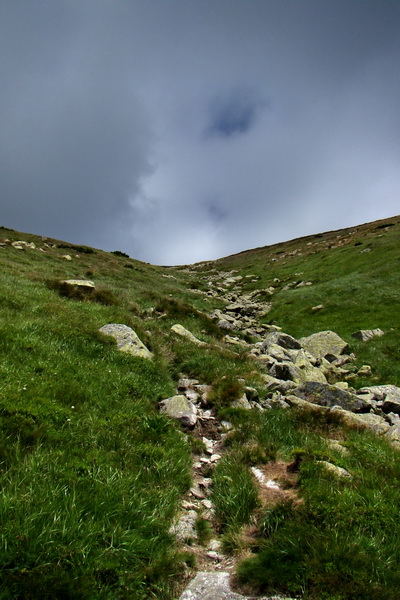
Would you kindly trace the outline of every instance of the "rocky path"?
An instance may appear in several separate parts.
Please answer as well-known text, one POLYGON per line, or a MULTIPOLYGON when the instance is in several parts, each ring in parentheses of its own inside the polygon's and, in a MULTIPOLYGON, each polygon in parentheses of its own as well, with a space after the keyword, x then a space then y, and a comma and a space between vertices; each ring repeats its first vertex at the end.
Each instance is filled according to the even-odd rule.
MULTIPOLYGON (((194 406, 196 412, 194 426, 192 417, 190 429, 186 428, 188 423, 188 416, 181 412, 175 415, 185 427, 187 434, 197 439, 195 445, 203 447, 193 454, 192 473, 192 486, 182 501, 178 517, 170 531, 175 535, 184 548, 195 555, 198 574, 188 583, 179 600, 253 600, 249 597, 238 593, 232 589, 231 582, 236 564, 235 557, 226 555, 223 551, 211 496, 213 470, 226 451, 224 444, 225 438, 232 426, 227 422, 220 422, 215 417, 207 402, 208 386, 201 385, 197 380, 182 377, 178 383, 177 395, 161 404, 161 409, 170 414, 176 408, 175 399, 183 397, 194 406)), ((295 495, 292 490, 281 488, 278 482, 284 479, 292 481, 297 476, 288 474, 285 463, 275 463, 258 468, 251 468, 259 487, 259 494, 263 505, 274 504, 295 495)), ((277 600, 283 597, 273 596, 277 600)), ((177 407, 182 408, 181 401, 177 407)), ((264 596, 263 600, 271 599, 264 596)))

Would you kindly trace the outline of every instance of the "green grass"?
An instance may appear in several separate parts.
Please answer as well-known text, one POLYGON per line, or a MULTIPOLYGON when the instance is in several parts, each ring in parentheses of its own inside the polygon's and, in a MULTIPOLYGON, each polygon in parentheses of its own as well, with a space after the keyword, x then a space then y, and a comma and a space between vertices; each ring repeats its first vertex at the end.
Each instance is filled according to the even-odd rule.
MULTIPOLYGON (((295 410, 274 410, 267 413, 252 413, 246 418, 238 415, 235 422, 237 429, 231 439, 232 452, 225 462, 224 469, 237 470, 245 439, 249 444, 249 431, 252 443, 263 447, 272 445, 277 456, 287 460, 297 454, 300 446, 303 459, 301 466, 298 493, 303 503, 286 502, 258 511, 258 540, 252 543, 253 552, 257 548, 257 554, 240 564, 238 570, 239 580, 261 593, 277 593, 298 594, 307 599, 351 600, 358 599, 376 600, 380 598, 391 600, 397 599, 400 580, 397 567, 400 555, 397 539, 397 518, 400 507, 400 471, 399 454, 384 441, 369 433, 347 430, 338 422, 329 422, 321 415, 295 410), (352 475, 352 480, 341 480, 323 469, 317 460, 327 460, 348 470, 352 475), (330 448, 323 440, 340 435, 350 454, 343 455, 330 448)), ((230 509, 220 502, 220 508, 230 519, 230 509)))
MULTIPOLYGON (((331 328, 349 342, 359 364, 372 364, 372 377, 356 379, 355 384, 400 383, 400 336, 398 316, 400 280, 399 219, 392 220, 396 225, 372 224, 346 231, 323 234, 252 251, 193 268, 164 268, 141 263, 126 256, 3 229, 1 239, 33 241, 40 249, 17 250, 8 245, 0 248, 0 597, 6 599, 135 600, 176 598, 182 573, 193 566, 193 556, 182 552, 168 531, 190 482, 191 453, 201 451, 175 424, 157 411, 157 402, 174 394, 177 379, 183 374, 214 386, 211 399, 220 415, 234 423, 235 431, 226 438, 226 452, 213 474, 213 499, 225 549, 234 552, 243 550, 242 527, 252 522, 258 533, 250 548, 254 555, 239 566, 238 578, 258 591, 293 593, 311 600, 393 600, 398 597, 400 475, 398 453, 372 434, 343 429, 338 417, 327 419, 299 410, 247 411, 229 408, 230 401, 242 393, 243 384, 257 387, 262 395, 261 366, 240 349, 225 344, 209 314, 224 302, 195 291, 208 289, 207 276, 235 269, 244 277, 238 287, 242 293, 275 285, 271 312, 262 320, 279 325, 288 333, 298 337, 331 328), (298 493, 304 502, 262 509, 249 467, 277 459, 292 460, 297 454, 302 456, 298 493), (152 362, 118 353, 113 341, 97 332, 103 324, 115 322, 131 326, 155 356, 152 362), (93 280, 97 290, 93 297, 67 296, 60 280, 75 278, 93 280), (354 479, 337 482, 316 463, 322 458, 349 470, 354 479), (350 337, 353 330, 381 327, 386 335, 363 344, 350 337), (198 347, 170 331, 178 322, 207 344, 198 347), (340 455, 326 444, 327 437, 342 438, 350 454, 340 455), (288 282, 313 281, 310 287, 284 289, 288 282), (315 313, 310 309, 320 303, 325 308, 315 313), (254 274, 259 280, 253 283, 247 274, 254 274)), ((197 527, 204 544, 210 534, 205 521, 200 518, 197 527)))

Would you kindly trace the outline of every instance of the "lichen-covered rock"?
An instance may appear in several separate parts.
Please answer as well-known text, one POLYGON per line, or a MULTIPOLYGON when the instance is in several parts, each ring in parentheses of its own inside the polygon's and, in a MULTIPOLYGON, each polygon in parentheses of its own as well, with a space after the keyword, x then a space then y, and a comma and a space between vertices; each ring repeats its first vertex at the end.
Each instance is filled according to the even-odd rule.
POLYGON ((81 291, 85 292, 90 293, 95 289, 95 285, 93 281, 87 280, 72 279, 68 280, 65 280, 61 282, 61 283, 67 287, 74 289, 78 289, 81 291))
POLYGON ((326 331, 318 332, 309 336, 299 339, 301 346, 317 358, 321 359, 331 355, 336 356, 341 355, 349 349, 348 344, 336 333, 330 330, 326 331))
POLYGON ((289 335, 284 333, 278 332, 273 332, 268 334, 266 338, 260 347, 261 352, 269 353, 269 347, 273 345, 277 345, 285 349, 300 349, 301 347, 300 343, 296 339, 289 335))
POLYGON ((346 478, 351 479, 352 477, 350 473, 345 469, 341 467, 335 465, 327 461, 322 460, 318 460, 317 463, 324 467, 327 471, 331 473, 335 476, 341 478, 346 478))
POLYGON ((172 331, 177 334, 189 340, 197 345, 205 345, 205 342, 202 341, 197 338, 188 330, 181 325, 180 324, 176 324, 171 327, 172 331))
POLYGON ((326 377, 322 371, 314 366, 310 363, 302 363, 301 367, 289 362, 277 362, 272 365, 269 371, 274 378, 282 380, 290 380, 297 384, 301 384, 310 381, 323 383, 327 383, 326 377))
POLYGON ((379 337, 384 335, 384 331, 383 331, 379 328, 372 330, 360 330, 355 332, 351 334, 352 336, 353 337, 359 340, 364 342, 368 341, 374 337, 379 337))
POLYGON ((350 427, 354 426, 372 430, 377 434, 386 434, 390 428, 390 424, 382 417, 373 413, 355 414, 347 410, 337 407, 332 408, 332 413, 335 413, 339 415, 344 423, 350 427))
POLYGON ((187 399, 184 395, 176 395, 159 402, 160 412, 166 414, 170 417, 180 421, 182 425, 193 428, 197 421, 197 410, 193 403, 187 399))
POLYGON ((318 405, 303 399, 291 393, 290 395, 285 395, 284 398, 288 405, 292 407, 296 407, 313 411, 321 413, 325 413, 329 412, 330 408, 318 405))
POLYGON ((153 355, 146 347, 133 329, 123 324, 109 324, 101 327, 99 330, 102 334, 112 337, 116 340, 118 350, 125 353, 133 356, 147 359, 151 359, 153 355))
POLYGON ((312 403, 327 407, 340 406, 340 407, 353 412, 365 412, 369 410, 369 405, 359 397, 347 391, 339 389, 334 386, 317 382, 307 381, 292 392, 299 397, 312 403))

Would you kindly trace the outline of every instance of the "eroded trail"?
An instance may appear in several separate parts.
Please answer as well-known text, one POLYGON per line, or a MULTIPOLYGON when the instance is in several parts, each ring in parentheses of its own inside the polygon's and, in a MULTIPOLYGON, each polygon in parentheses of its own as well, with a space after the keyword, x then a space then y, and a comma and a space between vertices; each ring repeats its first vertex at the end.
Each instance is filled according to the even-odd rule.
MULTIPOLYGON (((218 463, 229 450, 225 445, 226 438, 232 430, 232 426, 229 422, 217 420, 212 409, 207 408, 207 394, 210 387, 201 385, 197 380, 182 378, 178 384, 178 392, 196 405, 196 422, 193 428, 186 428, 186 435, 191 436, 194 449, 192 468, 192 486, 182 500, 178 518, 171 530, 182 545, 182 548, 195 554, 197 574, 194 578, 191 573, 179 600, 244 600, 254 598, 240 593, 234 575, 236 564, 249 553, 249 548, 240 554, 230 555, 225 552, 221 539, 223 531, 216 514, 212 498, 213 471, 218 463)), ((295 489, 297 474, 288 472, 288 464, 284 462, 272 462, 251 469, 257 487, 261 507, 273 506, 285 500, 298 501, 295 489)), ((243 540, 247 540, 246 547, 250 548, 252 543, 256 538, 256 528, 254 524, 242 527, 241 534, 243 540)), ((282 598, 281 595, 267 598, 282 598)))

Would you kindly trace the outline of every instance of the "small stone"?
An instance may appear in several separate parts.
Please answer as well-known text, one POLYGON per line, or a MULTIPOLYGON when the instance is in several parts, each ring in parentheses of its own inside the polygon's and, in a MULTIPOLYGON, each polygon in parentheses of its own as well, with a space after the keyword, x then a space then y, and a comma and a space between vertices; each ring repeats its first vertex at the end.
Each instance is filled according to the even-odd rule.
POLYGON ((205 494, 197 485, 190 488, 190 492, 194 498, 201 500, 205 499, 205 494))
POLYGON ((198 508, 198 506, 192 502, 191 502, 184 500, 182 502, 182 508, 186 510, 197 510, 198 508))
POLYGON ((176 324, 171 327, 172 331, 178 335, 187 339, 197 345, 206 345, 206 343, 202 341, 197 338, 189 331, 181 325, 180 324, 176 324))
POLYGON ((206 555, 213 560, 220 562, 221 560, 221 556, 215 551, 208 551, 206 555))
POLYGON ((312 313, 313 312, 317 312, 323 309, 324 307, 324 305, 322 304, 318 305, 317 305, 311 308, 312 313))
POLYGON ((368 377, 372 375, 372 369, 370 365, 364 365, 358 370, 357 375, 358 376, 366 376, 368 377))
POLYGON ((206 448, 206 452, 211 455, 213 454, 214 442, 211 440, 205 437, 203 437, 202 440, 206 448))
POLYGON ((213 464, 214 463, 218 461, 222 458, 220 454, 216 453, 217 454, 212 454, 210 458, 210 460, 213 464))
POLYGON ((61 257, 68 261, 72 261, 72 257, 69 255, 64 255, 61 257))

